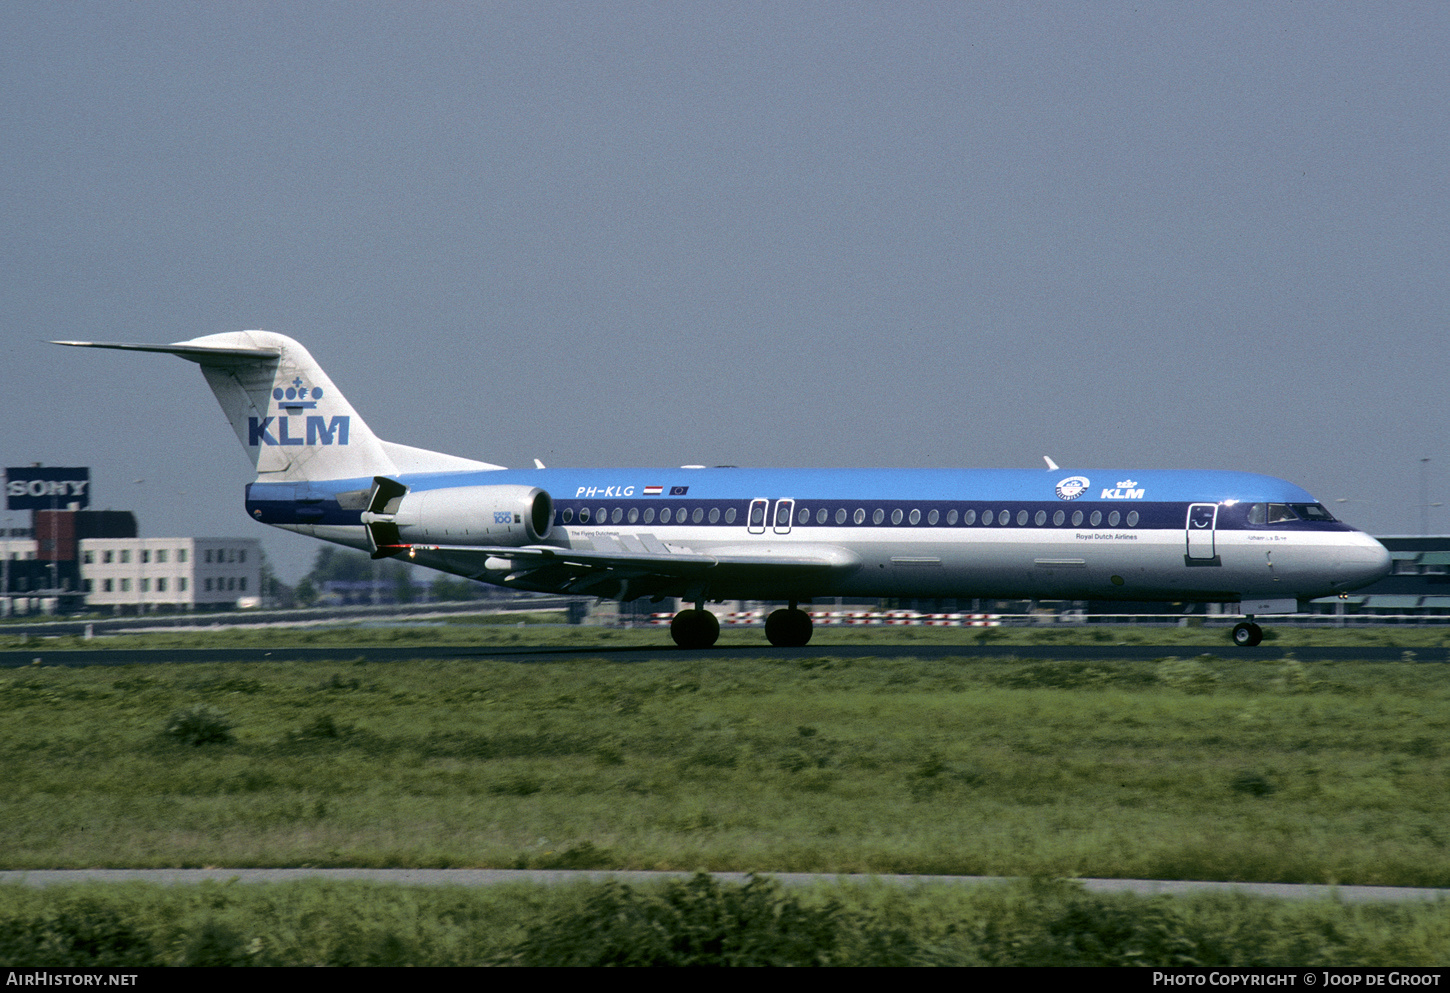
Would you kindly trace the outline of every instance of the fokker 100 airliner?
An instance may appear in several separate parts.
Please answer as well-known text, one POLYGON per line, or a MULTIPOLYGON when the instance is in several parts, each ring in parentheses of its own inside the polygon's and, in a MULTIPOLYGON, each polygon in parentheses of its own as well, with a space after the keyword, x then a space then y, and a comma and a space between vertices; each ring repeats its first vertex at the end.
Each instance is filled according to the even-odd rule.
POLYGON ((262 523, 454 574, 520 590, 629 600, 677 597, 694 605, 673 617, 671 636, 683 648, 714 645, 720 625, 705 603, 730 599, 786 601, 766 619, 766 636, 774 646, 804 646, 813 634, 810 616, 797 605, 826 597, 1073 599, 1237 603, 1247 619, 1232 630, 1237 645, 1254 646, 1263 636, 1254 616, 1294 612, 1303 599, 1343 594, 1387 575, 1390 555, 1375 539, 1338 521, 1310 494, 1287 481, 1256 474, 1219 471, 1060 469, 1049 460, 1046 470, 641 468, 516 470, 384 441, 374 435, 304 347, 282 334, 244 330, 169 344, 57 342, 64 345, 168 353, 198 363, 257 472, 244 498, 248 515, 262 523))

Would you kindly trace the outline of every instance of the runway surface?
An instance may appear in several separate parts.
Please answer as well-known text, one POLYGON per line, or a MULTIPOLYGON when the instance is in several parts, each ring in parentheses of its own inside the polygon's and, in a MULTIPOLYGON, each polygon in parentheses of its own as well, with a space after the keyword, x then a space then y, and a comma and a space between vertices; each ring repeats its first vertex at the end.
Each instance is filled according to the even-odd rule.
POLYGON ((399 662, 446 659, 498 660, 531 663, 597 659, 623 664, 643 662, 684 662, 717 659, 787 660, 827 657, 843 658, 898 657, 975 660, 1010 658, 1069 661, 1151 661, 1168 657, 1189 658, 1211 655, 1228 660, 1276 661, 1291 657, 1304 662, 1321 661, 1450 662, 1450 648, 1353 647, 1277 647, 1262 645, 1247 650, 1232 646, 1138 645, 1057 646, 1053 645, 824 645, 782 649, 763 643, 757 645, 725 645, 703 650, 681 650, 670 644, 631 647, 443 646, 221 648, 48 650, 41 644, 30 650, 0 652, 0 668, 19 668, 32 665, 69 667, 173 663, 301 661, 344 661, 399 662))
MULTIPOLYGON (((140 882, 162 885, 193 885, 205 882, 275 883, 311 879, 370 882, 418 886, 461 886, 474 887, 509 884, 559 885, 611 879, 636 885, 691 877, 693 873, 677 872, 580 870, 500 870, 304 869, 279 868, 273 869, 34 870, 0 872, 0 885, 18 885, 37 888, 95 882, 106 883, 140 882)), ((1450 889, 1257 883, 1104 879, 1074 879, 1089 892, 1151 895, 1183 895, 1208 892, 1231 892, 1269 898, 1367 903, 1433 902, 1450 899, 1450 889)), ((1003 877, 761 873, 789 887, 826 883, 899 886, 958 885, 998 885, 1014 881, 1003 877)), ((747 873, 718 872, 709 874, 720 882, 743 883, 750 877, 747 873)))

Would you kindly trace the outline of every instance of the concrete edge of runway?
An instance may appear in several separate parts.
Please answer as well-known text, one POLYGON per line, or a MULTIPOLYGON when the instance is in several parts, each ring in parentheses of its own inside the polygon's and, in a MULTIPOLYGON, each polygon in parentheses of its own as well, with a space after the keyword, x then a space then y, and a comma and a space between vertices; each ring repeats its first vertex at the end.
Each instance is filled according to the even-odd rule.
MULTIPOLYGON (((695 873, 658 871, 550 870, 299 868, 201 869, 0 870, 0 884, 36 888, 96 883, 148 883, 158 885, 194 885, 206 882, 273 883, 305 880, 358 881, 416 886, 456 886, 475 887, 510 884, 556 885, 613 880, 636 885, 691 878, 695 873)), ((1450 901, 1450 889, 1309 884, 1081 878, 1068 880, 1093 893, 1132 893, 1143 896, 1237 893, 1264 898, 1334 901, 1344 903, 1397 903, 1450 901)), ((873 886, 1001 885, 1017 881, 1010 877, 780 873, 758 873, 788 887, 822 884, 873 886)), ((744 883, 752 874, 741 872, 714 872, 709 874, 719 882, 744 883)))

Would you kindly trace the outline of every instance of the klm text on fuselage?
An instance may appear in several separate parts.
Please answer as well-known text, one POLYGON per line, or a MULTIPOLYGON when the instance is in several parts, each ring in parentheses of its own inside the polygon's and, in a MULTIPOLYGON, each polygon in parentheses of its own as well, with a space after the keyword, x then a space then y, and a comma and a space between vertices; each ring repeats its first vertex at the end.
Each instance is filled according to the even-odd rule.
POLYGON ((249 446, 283 446, 348 445, 349 439, 350 415, 335 415, 330 420, 323 416, 312 415, 305 418, 305 435, 300 432, 294 421, 301 419, 287 416, 249 417, 249 446))

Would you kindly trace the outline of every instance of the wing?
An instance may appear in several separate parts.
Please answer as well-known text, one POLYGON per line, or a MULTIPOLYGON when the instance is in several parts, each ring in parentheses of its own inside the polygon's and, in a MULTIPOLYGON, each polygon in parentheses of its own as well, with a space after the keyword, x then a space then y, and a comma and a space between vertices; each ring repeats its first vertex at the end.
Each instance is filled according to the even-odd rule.
POLYGON ((595 535, 590 549, 535 545, 521 547, 398 545, 396 555, 427 567, 501 585, 542 592, 588 595, 627 600, 648 597, 678 596, 688 599, 791 599, 823 594, 833 583, 859 569, 861 560, 847 549, 829 545, 770 545, 713 548, 703 553, 646 536, 619 538, 595 535))

